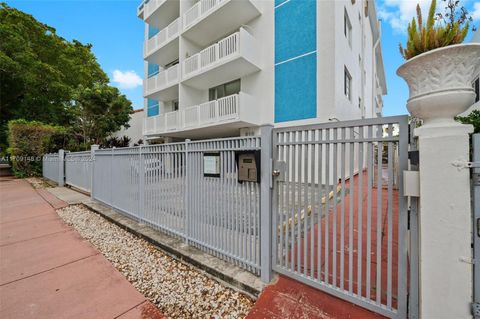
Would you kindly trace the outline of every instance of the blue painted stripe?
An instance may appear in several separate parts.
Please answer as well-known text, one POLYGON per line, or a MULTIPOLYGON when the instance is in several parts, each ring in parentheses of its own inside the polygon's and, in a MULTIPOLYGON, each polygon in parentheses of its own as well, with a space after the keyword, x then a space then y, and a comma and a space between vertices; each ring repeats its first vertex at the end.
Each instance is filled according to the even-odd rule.
POLYGON ((317 117, 317 54, 316 31, 317 27, 316 18, 316 0, 275 0, 275 122, 283 122, 313 118, 317 117))
POLYGON ((275 10, 275 63, 287 60, 316 50, 316 4, 315 0, 290 0, 275 10))
POLYGON ((317 117, 316 96, 317 82, 316 78, 317 72, 316 53, 291 61, 287 63, 280 64, 275 67, 275 122, 282 122, 313 118, 317 117))

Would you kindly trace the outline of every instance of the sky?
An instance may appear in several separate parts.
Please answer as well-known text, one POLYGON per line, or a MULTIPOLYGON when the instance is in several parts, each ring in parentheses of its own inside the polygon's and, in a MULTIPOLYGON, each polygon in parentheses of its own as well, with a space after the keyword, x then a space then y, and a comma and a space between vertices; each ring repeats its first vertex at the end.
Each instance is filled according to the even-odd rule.
MULTIPOLYGON (((142 95, 144 23, 136 15, 136 8, 140 4, 140 0, 6 0, 7 4, 32 15, 38 20, 55 28, 58 34, 68 40, 76 39, 84 43, 89 43, 93 45, 93 51, 103 69, 108 75, 112 84, 120 89, 133 103, 134 109, 144 108, 142 95)), ((415 14, 415 5, 419 2, 426 13, 431 0, 376 0, 378 17, 382 21, 382 48, 387 81, 388 94, 384 99, 384 116, 407 114, 406 103, 408 96, 408 88, 403 80, 396 75, 396 69, 404 62, 398 50, 398 43, 406 43, 406 30, 408 23, 415 14)), ((480 0, 463 0, 461 2, 475 19, 474 24, 480 27, 480 0)), ((472 36, 470 31, 467 41, 472 36)), ((442 4, 440 0, 438 7, 442 4)))

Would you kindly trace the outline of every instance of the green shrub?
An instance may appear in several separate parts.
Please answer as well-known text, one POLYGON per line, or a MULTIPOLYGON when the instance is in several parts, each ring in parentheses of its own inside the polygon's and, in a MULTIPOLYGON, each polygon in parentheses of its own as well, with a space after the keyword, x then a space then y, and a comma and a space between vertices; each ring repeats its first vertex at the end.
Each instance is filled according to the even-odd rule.
POLYGON ((9 121, 8 126, 8 140, 10 146, 8 150, 13 170, 16 176, 20 177, 37 176, 42 176, 42 162, 41 158, 45 153, 56 152, 60 149, 64 148, 68 143, 69 135, 64 127, 48 125, 35 121, 28 121, 21 119, 9 121))

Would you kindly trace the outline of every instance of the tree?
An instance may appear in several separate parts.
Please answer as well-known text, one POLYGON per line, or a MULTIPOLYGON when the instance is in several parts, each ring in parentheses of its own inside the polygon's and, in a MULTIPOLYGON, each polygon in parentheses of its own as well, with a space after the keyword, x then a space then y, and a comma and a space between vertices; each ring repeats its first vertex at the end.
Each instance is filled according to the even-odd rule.
POLYGON ((118 130, 123 126, 129 128, 128 122, 133 109, 130 101, 115 88, 104 84, 99 84, 91 88, 80 87, 75 96, 75 100, 70 110, 70 112, 74 115, 76 131, 83 134, 85 141, 91 143, 100 144, 112 133, 118 130))
POLYGON ((5 3, 0 3, 0 145, 4 145, 6 141, 7 124, 9 120, 22 118, 28 120, 35 120, 50 124, 68 126, 74 121, 72 114, 69 109, 75 94, 81 88, 92 88, 97 85, 107 85, 109 80, 106 74, 101 68, 92 52, 90 43, 85 45, 75 40, 70 42, 57 35, 55 29, 36 20, 32 16, 10 7, 5 3))

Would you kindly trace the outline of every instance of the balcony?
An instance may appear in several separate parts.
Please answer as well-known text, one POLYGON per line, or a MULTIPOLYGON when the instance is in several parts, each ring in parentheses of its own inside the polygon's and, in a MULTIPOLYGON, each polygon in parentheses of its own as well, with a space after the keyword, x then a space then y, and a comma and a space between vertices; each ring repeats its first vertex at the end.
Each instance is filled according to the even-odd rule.
POLYGON ((246 126, 259 125, 256 107, 251 96, 242 92, 232 95, 216 100, 189 107, 182 110, 162 114, 158 116, 145 118, 144 127, 144 135, 156 135, 180 137, 182 138, 191 137, 194 133, 196 137, 210 137, 216 134, 233 134, 238 133, 238 129, 246 126))
POLYGON ((222 37, 233 32, 243 25, 262 14, 252 0, 200 0, 187 11, 183 16, 183 36, 200 46, 208 45, 211 41, 222 37))
POLYGON ((178 84, 180 77, 180 69, 178 64, 164 70, 160 71, 157 75, 152 76, 144 81, 144 97, 152 98, 163 101, 168 100, 174 99, 178 97, 178 86, 175 84, 178 84))
POLYGON ((150 2, 148 1, 150 0, 145 0, 143 1, 142 1, 140 5, 137 8, 137 16, 141 19, 145 18, 144 17, 144 11, 146 3, 150 2))
POLYGON ((152 63, 160 65, 164 65, 178 58, 179 46, 179 35, 181 26, 180 22, 180 17, 175 20, 151 38, 145 41, 144 52, 144 59, 152 63))
POLYGON ((143 19, 147 23, 152 25, 160 29, 162 29, 167 26, 173 16, 174 17, 179 16, 179 0, 145 0, 137 9, 137 16, 143 19))
POLYGON ((260 59, 254 37, 241 27, 240 31, 233 34, 225 38, 183 61, 183 83, 198 89, 207 89, 242 77, 251 74, 260 70, 259 63, 260 59))

